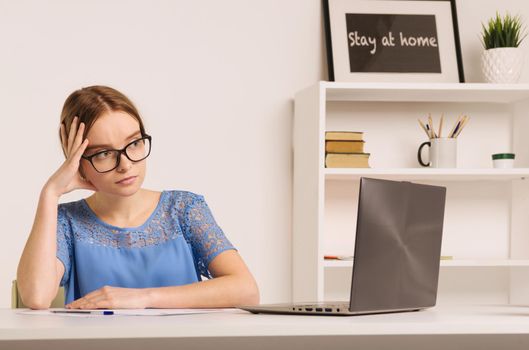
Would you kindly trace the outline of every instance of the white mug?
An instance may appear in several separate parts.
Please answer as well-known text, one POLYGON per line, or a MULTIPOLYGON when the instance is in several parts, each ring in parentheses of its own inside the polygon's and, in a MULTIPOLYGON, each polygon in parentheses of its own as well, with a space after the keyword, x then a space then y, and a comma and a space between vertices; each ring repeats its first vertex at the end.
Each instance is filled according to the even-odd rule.
POLYGON ((417 157, 420 164, 425 167, 429 166, 435 168, 457 168, 457 138, 435 138, 429 140, 431 141, 424 142, 419 146, 418 153, 417 157), (422 148, 427 145, 430 147, 429 152, 429 156, 430 162, 426 164, 423 160, 421 154, 422 148))

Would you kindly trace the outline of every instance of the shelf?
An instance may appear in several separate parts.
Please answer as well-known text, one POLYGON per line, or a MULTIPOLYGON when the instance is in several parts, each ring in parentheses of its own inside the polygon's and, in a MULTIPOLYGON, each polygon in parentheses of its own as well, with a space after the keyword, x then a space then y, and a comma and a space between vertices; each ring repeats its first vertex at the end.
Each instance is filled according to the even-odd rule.
MULTIPOLYGON (((443 267, 529 267, 529 260, 521 260, 499 259, 483 259, 481 260, 444 260, 440 261, 440 266, 443 267)), ((324 260, 324 267, 329 268, 338 268, 345 267, 350 268, 353 264, 353 260, 324 260)))
POLYGON ((498 259, 486 259, 482 260, 445 260, 441 261, 441 267, 529 267, 529 260, 520 260, 498 259))
POLYGON ((325 90, 326 101, 369 101, 392 102, 440 102, 489 103, 512 103, 524 100, 529 100, 529 84, 498 84, 474 83, 355 83, 320 82, 320 86, 325 90))
POLYGON ((353 261, 351 260, 324 260, 324 267, 334 268, 337 267, 352 267, 353 263, 353 261))
POLYGON ((495 169, 496 168, 478 169, 460 169, 408 168, 377 169, 371 168, 324 168, 325 178, 329 180, 358 180, 362 177, 380 178, 402 180, 420 180, 453 181, 476 181, 480 180, 509 181, 529 178, 529 168, 495 169))

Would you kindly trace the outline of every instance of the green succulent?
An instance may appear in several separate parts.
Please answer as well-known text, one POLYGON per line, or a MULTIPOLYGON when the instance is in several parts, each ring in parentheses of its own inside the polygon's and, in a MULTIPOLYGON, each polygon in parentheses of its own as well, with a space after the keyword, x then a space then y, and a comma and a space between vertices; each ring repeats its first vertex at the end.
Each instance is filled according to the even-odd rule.
POLYGON ((488 22, 486 27, 482 22, 483 33, 482 34, 482 43, 485 49, 508 47, 518 47, 527 34, 526 33, 520 15, 512 16, 508 13, 502 18, 497 11, 495 18, 491 18, 488 22))

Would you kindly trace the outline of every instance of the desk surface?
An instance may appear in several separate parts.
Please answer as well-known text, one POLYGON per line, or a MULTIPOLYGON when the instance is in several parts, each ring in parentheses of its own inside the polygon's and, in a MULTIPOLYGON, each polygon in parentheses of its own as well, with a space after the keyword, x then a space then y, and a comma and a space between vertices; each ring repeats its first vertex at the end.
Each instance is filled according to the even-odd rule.
POLYGON ((7 309, 0 309, 0 340, 32 340, 43 339, 54 340, 77 339, 172 338, 215 337, 260 337, 309 336, 414 335, 457 335, 508 334, 529 335, 529 306, 490 305, 486 306, 441 306, 417 312, 341 317, 313 316, 255 315, 242 311, 223 313, 168 316, 103 316, 95 318, 78 318, 62 316, 17 315, 17 310, 7 309))

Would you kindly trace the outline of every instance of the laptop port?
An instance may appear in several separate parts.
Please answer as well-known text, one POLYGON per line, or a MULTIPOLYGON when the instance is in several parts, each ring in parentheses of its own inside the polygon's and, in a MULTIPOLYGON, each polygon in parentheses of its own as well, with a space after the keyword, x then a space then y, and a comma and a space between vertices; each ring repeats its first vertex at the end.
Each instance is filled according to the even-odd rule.
POLYGON ((325 308, 325 311, 328 312, 332 312, 332 308, 325 308))
POLYGON ((340 312, 340 309, 339 308, 335 311, 340 312))
POLYGON ((321 308, 316 308, 315 310, 318 312, 322 312, 324 310, 321 308))
POLYGON ((314 309, 312 308, 305 308, 306 311, 311 311, 314 309))

